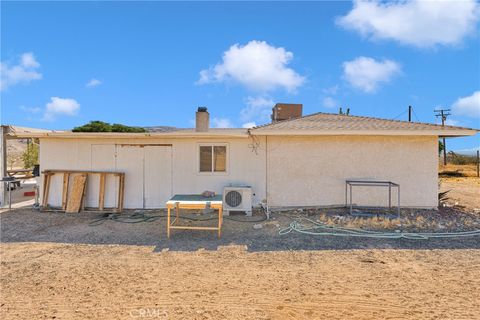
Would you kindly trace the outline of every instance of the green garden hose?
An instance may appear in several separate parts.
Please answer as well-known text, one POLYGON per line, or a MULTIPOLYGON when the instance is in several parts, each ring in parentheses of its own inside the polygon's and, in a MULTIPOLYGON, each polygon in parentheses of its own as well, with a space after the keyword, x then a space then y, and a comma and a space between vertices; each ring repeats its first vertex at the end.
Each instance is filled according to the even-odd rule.
POLYGON ((461 232, 425 233, 403 232, 383 232, 349 228, 325 225, 325 224, 317 222, 307 218, 303 218, 292 221, 289 226, 279 231, 280 236, 293 232, 297 232, 303 234, 318 236, 356 237, 387 239, 400 239, 423 240, 427 240, 431 238, 450 238, 463 237, 480 236, 480 230, 467 231, 461 232), (307 226, 302 224, 301 219, 306 221, 311 224, 307 226))

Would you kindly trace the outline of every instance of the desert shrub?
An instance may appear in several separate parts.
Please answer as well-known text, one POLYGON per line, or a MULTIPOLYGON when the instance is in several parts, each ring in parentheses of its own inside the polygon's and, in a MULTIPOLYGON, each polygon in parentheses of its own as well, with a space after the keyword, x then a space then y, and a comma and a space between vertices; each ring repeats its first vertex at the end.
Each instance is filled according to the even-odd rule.
POLYGON ((33 168, 33 166, 39 163, 39 147, 38 145, 33 143, 29 143, 26 149, 22 155, 22 159, 23 163, 25 169, 29 169, 33 168))
POLYGON ((447 162, 451 164, 459 165, 474 164, 476 163, 476 157, 474 156, 462 155, 451 152, 451 153, 448 154, 447 158, 447 162))

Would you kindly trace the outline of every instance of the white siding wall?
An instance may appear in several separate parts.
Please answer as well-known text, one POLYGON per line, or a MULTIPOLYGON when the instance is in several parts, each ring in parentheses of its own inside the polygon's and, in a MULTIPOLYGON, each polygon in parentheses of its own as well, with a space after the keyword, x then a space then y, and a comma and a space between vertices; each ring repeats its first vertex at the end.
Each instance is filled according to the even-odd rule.
MULTIPOLYGON (((436 137, 402 137, 330 136, 328 137, 267 137, 267 160, 268 164, 267 179, 267 195, 270 206, 295 206, 301 204, 306 206, 329 205, 343 205, 345 201, 345 179, 367 179, 388 180, 401 184, 401 205, 411 207, 437 207, 437 184, 438 146, 436 137)), ((353 202, 362 205, 388 205, 388 188, 354 187, 353 202)), ((396 192, 392 192, 393 203, 396 203, 396 192)))
MULTIPOLYGON (((288 137, 258 137, 260 145, 255 154, 250 147, 252 140, 245 138, 215 139, 129 139, 41 139, 40 154, 41 169, 116 170, 111 164, 115 162, 107 155, 101 159, 92 158, 92 145, 137 144, 172 144, 171 181, 158 181, 158 188, 167 188, 173 194, 183 194, 200 193, 207 189, 221 193, 224 186, 231 183, 251 185, 255 194, 254 201, 255 206, 266 197, 270 206, 304 206, 343 205, 345 200, 345 180, 350 178, 390 180, 401 184, 401 194, 402 206, 417 207, 437 207, 437 137, 362 137, 358 136, 288 137), (198 143, 228 143, 228 174, 207 175, 198 173, 198 143)), ((356 188, 354 192, 354 202, 363 205, 386 205, 388 197, 386 189, 356 188)), ((61 176, 52 182, 50 204, 61 205, 61 176)), ((126 197, 126 208, 138 206, 137 202, 126 197)), ((97 202, 96 195, 86 200, 88 206, 95 206, 97 202)), ((115 195, 107 192, 106 197, 110 203, 115 200, 115 195)), ((89 186, 93 194, 97 187, 89 186)), ((131 197, 142 197, 142 192, 131 197)), ((392 198, 396 199, 395 191, 392 198)), ((127 176, 126 183, 130 182, 127 176)))
MULTIPOLYGON (((40 156, 41 170, 54 169, 89 170, 122 171, 122 168, 115 168, 115 160, 108 153, 109 149, 114 150, 113 145, 118 144, 172 144, 171 179, 158 181, 159 195, 165 187, 173 194, 196 194, 209 190, 221 193, 225 185, 232 184, 243 184, 252 186, 254 194, 254 205, 265 199, 265 151, 253 152, 249 146, 252 142, 251 139, 243 138, 221 139, 99 139, 57 139, 45 138, 40 141, 40 156), (207 174, 198 172, 198 147, 199 143, 228 143, 228 172, 224 174, 207 174), (96 159, 99 153, 91 153, 92 147, 96 149, 101 148, 103 151, 101 159, 96 159)), ((126 186, 129 195, 125 197, 125 208, 140 207, 142 199, 140 170, 135 174, 126 177, 126 185, 131 185, 132 189, 126 186)), ((52 182, 49 203, 53 206, 60 206, 61 202, 62 178, 59 174, 52 182)), ((98 179, 91 178, 88 187, 92 195, 87 200, 87 206, 96 206, 98 202, 97 195, 97 188, 98 179)), ((110 205, 115 199, 115 189, 107 184, 106 197, 106 205, 110 205)), ((137 160, 132 159, 129 165, 135 172, 135 164, 141 160, 139 156, 137 160)), ((147 208, 152 199, 147 197, 146 202, 147 208)), ((117 166, 124 167, 126 163, 117 163, 117 166)), ((151 182, 145 186, 152 189, 151 182)), ((149 168, 155 165, 149 162, 149 168)))

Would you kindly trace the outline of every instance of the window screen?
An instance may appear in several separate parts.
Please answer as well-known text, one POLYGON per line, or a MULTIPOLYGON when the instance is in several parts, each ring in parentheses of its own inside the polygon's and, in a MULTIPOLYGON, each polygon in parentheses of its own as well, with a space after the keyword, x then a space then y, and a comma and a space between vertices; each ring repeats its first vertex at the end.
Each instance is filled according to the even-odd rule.
POLYGON ((212 170, 212 147, 210 146, 200 146, 200 172, 211 172, 212 170))
POLYGON ((217 172, 225 172, 226 170, 226 146, 214 146, 214 171, 217 172))
POLYGON ((226 172, 227 164, 227 146, 200 146, 200 172, 226 172))

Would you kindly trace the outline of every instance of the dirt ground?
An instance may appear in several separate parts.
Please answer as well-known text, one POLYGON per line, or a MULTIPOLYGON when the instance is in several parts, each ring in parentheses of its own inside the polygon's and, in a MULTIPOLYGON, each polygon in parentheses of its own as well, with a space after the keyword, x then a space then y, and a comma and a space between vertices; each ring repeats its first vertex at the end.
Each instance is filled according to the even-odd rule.
POLYGON ((148 318, 171 319, 402 319, 480 319, 480 301, 478 291, 480 284, 480 250, 384 250, 246 252, 243 247, 220 247, 218 251, 174 252, 153 253, 152 247, 138 246, 72 245, 44 243, 0 244, 2 256, 1 271, 2 300, 0 310, 3 319, 133 319, 148 318))
MULTIPOLYGON (((298 216, 319 217, 324 213, 294 212, 272 214, 271 220, 261 222, 262 229, 253 229, 253 223, 225 220, 222 238, 218 239, 213 232, 176 231, 170 240, 165 239, 165 218, 132 224, 108 220, 96 224, 98 213, 68 214, 18 209, 1 214, 0 319, 292 319, 480 319, 480 300, 477 295, 480 285, 480 237, 419 240, 343 238, 312 236, 295 233, 280 236, 278 232, 298 216)), ((439 211, 402 212, 406 219, 411 215, 460 217, 471 220, 470 229, 478 228, 480 221, 477 216, 445 208, 439 211)), ((212 221, 192 222, 186 221, 182 223, 212 223, 212 221)), ((340 215, 333 211, 332 219, 340 215)), ((152 215, 162 212, 148 212, 152 215)), ((258 215, 249 219, 259 219, 258 215)))
POLYGON ((456 205, 464 208, 469 211, 473 212, 480 213, 480 178, 472 177, 451 177, 445 178, 445 177, 440 179, 440 191, 446 191, 450 190, 446 197, 450 198, 446 202, 451 205, 456 205))
MULTIPOLYGON (((271 220, 263 221, 261 214, 248 219, 237 218, 224 220, 222 239, 218 239, 213 232, 189 231, 175 231, 170 241, 166 238, 164 212, 160 210, 144 214, 157 217, 147 222, 123 223, 89 212, 72 215, 53 212, 40 212, 25 208, 0 213, 0 319, 357 319, 480 319, 480 237, 416 240, 402 239, 343 238, 328 236, 311 236, 294 232, 284 235, 278 233, 301 216, 330 225, 397 232, 454 232, 480 229, 479 199, 480 181, 477 177, 442 177, 441 190, 449 190, 447 206, 436 210, 402 210, 401 220, 372 217, 351 217, 343 209, 299 210, 272 214, 271 220), (253 224, 262 224, 260 229, 253 228, 253 224)), ((183 220, 187 224, 210 224, 216 222, 209 220, 195 221, 183 220)), ((193 215, 211 220, 213 214, 193 215)))

